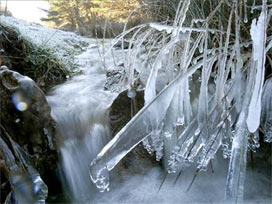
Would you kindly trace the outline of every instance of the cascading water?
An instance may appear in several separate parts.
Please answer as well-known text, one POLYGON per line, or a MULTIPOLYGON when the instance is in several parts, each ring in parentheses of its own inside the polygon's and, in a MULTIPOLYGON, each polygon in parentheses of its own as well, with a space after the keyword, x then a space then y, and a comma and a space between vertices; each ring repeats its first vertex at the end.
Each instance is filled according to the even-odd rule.
POLYGON ((106 81, 106 76, 102 69, 101 61, 91 61, 97 58, 97 49, 90 47, 87 51, 76 57, 76 61, 84 74, 74 77, 62 85, 56 87, 47 97, 48 101, 52 108, 52 115, 57 123, 57 129, 59 133, 58 138, 58 143, 61 160, 61 167, 64 174, 64 189, 68 189, 71 199, 76 202, 89 202, 95 190, 92 183, 89 178, 89 164, 107 142, 109 140, 110 132, 108 125, 108 108, 114 99, 114 95, 104 91, 104 85, 106 81))

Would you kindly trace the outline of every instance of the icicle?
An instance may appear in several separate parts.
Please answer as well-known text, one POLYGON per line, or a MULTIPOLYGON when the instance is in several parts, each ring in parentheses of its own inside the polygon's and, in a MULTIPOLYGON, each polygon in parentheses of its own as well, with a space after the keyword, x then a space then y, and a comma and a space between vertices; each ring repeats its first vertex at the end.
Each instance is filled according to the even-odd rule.
POLYGON ((233 139, 233 134, 231 128, 232 128, 230 124, 230 122, 228 119, 225 123, 225 126, 223 134, 222 143, 221 148, 222 146, 222 155, 224 159, 227 159, 231 157, 231 143, 233 139))
POLYGON ((172 154, 171 154, 169 159, 168 162, 168 173, 176 173, 178 166, 178 164, 179 160, 177 159, 179 156, 180 147, 179 146, 175 146, 173 149, 172 154))
POLYGON ((221 144, 222 138, 222 133, 221 135, 218 131, 217 133, 212 135, 207 141, 203 148, 198 161, 198 166, 196 167, 202 171, 206 171, 208 165, 211 159, 213 159, 221 144))
POLYGON ((175 39, 174 41, 169 42, 160 52, 156 58, 156 59, 153 66, 146 85, 144 99, 145 97, 145 104, 147 104, 152 101, 153 97, 154 99, 156 95, 156 81, 158 73, 158 71, 161 67, 162 65, 162 61, 166 56, 171 48, 176 43, 175 39))
POLYGON ((177 116, 175 118, 175 124, 176 122, 175 126, 180 126, 184 125, 184 104, 183 106, 184 100, 184 89, 185 89, 184 85, 184 81, 183 79, 180 83, 180 85, 178 91, 177 106, 174 108, 177 108, 176 113, 177 111, 177 116))
MULTIPOLYGON (((162 123, 164 119, 170 104, 176 91, 179 86, 180 82, 187 77, 192 75, 196 70, 200 68, 203 63, 203 61, 193 66, 185 73, 181 74, 166 87, 149 103, 144 106, 131 120, 126 126, 121 129, 117 134, 101 151, 98 155, 96 159, 90 164, 90 176, 93 182, 97 184, 101 191, 105 191, 108 186, 108 175, 104 172, 112 170, 119 161, 138 144, 142 141, 149 135, 151 131, 157 129, 154 127, 159 127, 162 123), (102 186, 101 181, 106 182, 102 186), (104 187, 106 189, 100 188, 100 186, 104 187)), ((211 61, 214 58, 208 58, 207 62, 211 61)))
MULTIPOLYGON (((192 136, 188 138, 183 144, 180 148, 180 150, 177 156, 180 158, 176 160, 179 162, 181 162, 184 164, 182 165, 189 166, 191 163, 191 161, 188 161, 188 156, 190 149, 194 143, 194 136, 192 136)), ((200 141, 199 139, 198 141, 200 141)))
POLYGON ((201 125, 206 121, 206 117, 208 114, 208 100, 207 102, 208 96, 208 82, 206 76, 206 70, 204 67, 202 70, 201 84, 199 97, 198 108, 198 122, 199 126, 203 126, 201 125))
POLYGON ((253 90, 253 95, 250 102, 249 107, 249 111, 247 121, 247 125, 250 132, 253 133, 256 131, 260 124, 261 108, 261 101, 263 85, 264 81, 265 63, 266 53, 265 54, 266 36, 266 18, 267 14, 266 5, 266 1, 264 1, 262 11, 257 22, 255 18, 252 22, 250 33, 251 33, 251 37, 253 41, 253 62, 252 62, 256 67, 256 75, 255 80, 254 78, 255 84, 253 90))
POLYGON ((195 158, 200 151, 203 147, 204 145, 203 141, 200 137, 196 137, 195 141, 193 142, 191 147, 190 147, 189 151, 187 151, 184 157, 185 163, 185 165, 189 166, 192 162, 193 163, 195 158))
POLYGON ((109 184, 108 176, 106 172, 112 170, 119 161, 139 143, 153 130, 160 126, 164 118, 175 93, 179 85, 182 80, 195 72, 199 67, 199 65, 195 65, 185 73, 182 75, 180 75, 156 96, 150 103, 145 105, 131 120, 125 127, 120 130, 117 134, 101 151, 98 155, 96 159, 90 164, 90 176, 93 182, 98 185, 100 191, 104 191, 108 188, 109 184), (107 182, 103 184, 101 182, 107 182))
POLYGON ((247 0, 244 0, 244 23, 247 23, 248 22, 247 9, 247 0))
POLYGON ((253 3, 251 7, 251 13, 255 12, 254 11, 254 7, 255 9, 256 2, 255 1, 257 0, 253 0, 253 3))
POLYGON ((202 53, 203 53, 203 50, 205 39, 204 37, 203 39, 199 45, 199 52, 202 53))
POLYGON ((248 150, 251 151, 256 152, 256 148, 257 150, 260 146, 259 141, 259 133, 257 130, 255 133, 251 133, 249 136, 248 143, 248 150))
POLYGON ((198 166, 197 168, 202 171, 205 171, 207 168, 207 166, 211 159, 213 159, 215 155, 220 147, 222 143, 222 138, 227 135, 225 134, 227 133, 222 130, 225 130, 227 121, 228 121, 228 118, 231 113, 231 110, 229 110, 229 111, 225 116, 223 112, 219 123, 217 125, 212 131, 214 132, 208 139, 204 145, 204 146, 198 160, 198 166))
MULTIPOLYGON (((224 95, 224 86, 226 82, 227 78, 225 78, 226 62, 227 62, 228 50, 230 34, 231 30, 231 26, 233 11, 233 9, 232 9, 228 20, 228 24, 226 40, 223 53, 222 60, 220 60, 219 65, 219 69, 217 75, 218 76, 216 82, 216 89, 215 100, 215 104, 213 105, 216 105, 220 103, 224 95)), ((220 113, 219 114, 220 116, 220 113)))
POLYGON ((26 154, 17 148, 20 146, 12 140, 10 140, 12 146, 13 151, 11 151, 5 141, 0 136, 0 149, 1 149, 0 153, 1 163, 3 163, 3 171, 7 171, 12 189, 13 198, 12 203, 45 203, 48 193, 48 189, 46 185, 41 178, 38 172, 32 167, 28 165, 28 161, 25 161, 22 154, 26 154))
POLYGON ((237 62, 236 65, 235 72, 233 72, 233 76, 234 74, 236 79, 235 85, 235 87, 234 89, 236 90, 235 105, 237 110, 239 113, 242 107, 242 99, 241 94, 243 91, 242 86, 243 82, 242 75, 243 59, 241 55, 240 48, 240 17, 238 14, 238 2, 235 0, 234 0, 235 6, 235 43, 234 47, 235 49, 237 62))
MULTIPOLYGON (((176 149, 179 149, 178 152, 173 151, 170 157, 169 163, 174 164, 176 163, 176 168, 180 163, 186 166, 190 165, 191 162, 188 161, 188 154, 191 147, 194 142, 194 138, 197 137, 200 132, 199 132, 196 134, 194 133, 198 131, 197 128, 197 120, 195 119, 191 121, 191 122, 182 133, 178 138, 176 149)), ((169 164, 169 172, 173 172, 177 170, 176 169, 172 167, 175 167, 175 165, 170 166, 169 164)))
POLYGON ((152 148, 152 143, 151 138, 147 136, 143 141, 143 145, 146 150, 147 150, 149 154, 151 154, 155 151, 153 147, 152 148))
POLYGON ((252 97, 252 90, 254 81, 253 78, 255 74, 256 70, 256 65, 255 67, 253 63, 250 68, 248 82, 242 106, 236 126, 235 131, 235 135, 232 144, 231 156, 228 173, 227 180, 225 195, 225 200, 228 202, 241 203, 243 200, 244 185, 246 169, 246 163, 247 159, 246 158, 247 154, 248 132, 246 121, 248 116, 249 104, 252 97))
POLYGON ((244 108, 241 112, 237 123, 237 127, 235 132, 235 136, 233 140, 231 154, 231 158, 228 173, 226 191, 225 198, 227 202, 241 203, 243 200, 244 183, 245 179, 246 164, 247 148, 247 138, 248 132, 246 126, 246 108, 244 108))
MULTIPOLYGON (((183 100, 180 102, 183 102, 183 115, 179 123, 183 125, 184 125, 186 119, 186 124, 189 124, 190 120, 191 122, 192 110, 190 97, 189 82, 188 78, 185 78, 183 82, 183 100)), ((189 65, 188 63, 187 65, 187 59, 189 55, 190 41, 191 36, 191 32, 189 32, 186 38, 186 42, 185 47, 181 60, 180 65, 181 63, 181 68, 183 72, 186 72, 189 65)), ((193 20, 191 26, 192 27, 193 25, 193 20)))
POLYGON ((156 160, 159 162, 163 155, 163 148, 164 144, 162 135, 161 134, 161 129, 158 128, 154 130, 153 129, 151 133, 152 145, 156 153, 156 160))
MULTIPOLYGON (((200 90, 198 105, 198 112, 197 116, 198 124, 198 128, 201 129, 207 121, 208 111, 208 82, 211 72, 212 67, 216 59, 216 56, 213 57, 213 61, 212 59, 208 64, 207 59, 207 36, 204 38, 206 38, 203 63, 202 76, 202 80, 200 90)), ((208 129, 206 128, 202 133, 202 139, 206 140, 205 139, 205 138, 208 133, 208 129)))
POLYGON ((164 121, 164 126, 163 130, 166 137, 169 137, 169 135, 173 135, 177 125, 178 126, 183 125, 181 120, 183 120, 180 118, 184 118, 183 111, 183 81, 185 80, 182 80, 178 86, 176 93, 175 93, 168 110, 164 121))

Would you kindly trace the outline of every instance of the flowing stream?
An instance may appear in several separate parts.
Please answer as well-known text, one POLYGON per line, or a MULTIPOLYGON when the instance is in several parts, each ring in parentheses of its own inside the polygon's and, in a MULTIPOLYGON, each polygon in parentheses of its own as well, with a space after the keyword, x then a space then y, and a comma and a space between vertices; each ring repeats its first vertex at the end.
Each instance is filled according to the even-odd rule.
POLYGON ((72 78, 65 83, 56 87, 47 97, 49 103, 52 109, 52 115, 57 123, 58 137, 58 146, 60 154, 61 168, 64 175, 63 183, 73 201, 78 202, 82 202, 90 200, 92 192, 96 191, 94 186, 89 178, 89 165, 105 144, 109 141, 110 133, 108 122, 108 110, 114 98, 114 94, 104 91, 104 85, 106 81, 106 75, 97 55, 97 46, 92 46, 80 55, 75 58, 83 74, 72 78))

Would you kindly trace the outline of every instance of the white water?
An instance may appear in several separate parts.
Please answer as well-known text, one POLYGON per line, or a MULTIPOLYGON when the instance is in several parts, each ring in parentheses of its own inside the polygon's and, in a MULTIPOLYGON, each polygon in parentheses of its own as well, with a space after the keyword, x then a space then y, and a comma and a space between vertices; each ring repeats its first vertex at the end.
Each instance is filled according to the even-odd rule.
POLYGON ((48 101, 52 108, 52 117, 57 121, 58 139, 58 144, 60 152, 61 168, 64 174, 64 189, 68 190, 68 194, 74 202, 86 202, 92 198, 93 194, 96 190, 89 178, 89 164, 95 157, 110 138, 110 132, 108 124, 108 108, 111 104, 114 98, 114 94, 104 91, 104 85, 106 81, 106 76, 101 63, 98 59, 97 54, 98 51, 96 46, 90 46, 87 51, 78 56, 77 61, 84 74, 74 77, 65 83, 55 88, 47 97, 48 101))

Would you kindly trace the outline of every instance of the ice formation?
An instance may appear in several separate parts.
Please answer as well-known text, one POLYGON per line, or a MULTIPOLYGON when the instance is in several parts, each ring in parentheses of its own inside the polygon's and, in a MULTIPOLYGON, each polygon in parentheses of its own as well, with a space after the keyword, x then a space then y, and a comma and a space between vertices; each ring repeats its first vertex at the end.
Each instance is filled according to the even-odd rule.
POLYGON ((256 68, 256 76, 255 83, 253 91, 253 93, 249 106, 249 111, 247 119, 247 125, 250 132, 253 133, 256 131, 260 124, 261 110, 261 100, 264 80, 265 66, 266 53, 265 49, 266 39, 266 19, 267 11, 265 6, 262 11, 260 16, 259 17, 257 22, 255 18, 252 22, 251 28, 250 32, 253 43, 253 62, 251 63, 255 64, 256 68))
MULTIPOLYGON (((266 42, 270 40, 271 36, 265 36, 268 22, 266 1, 263 1, 262 11, 258 20, 253 20, 250 31, 253 42, 241 42, 240 35, 241 19, 238 10, 238 5, 235 0, 229 16, 226 31, 209 28, 205 20, 201 21, 193 19, 190 28, 183 25, 186 12, 188 8, 186 3, 178 6, 176 18, 172 26, 155 23, 148 24, 147 32, 156 37, 149 39, 145 36, 146 42, 145 46, 150 49, 143 57, 148 59, 143 63, 149 71, 145 89, 145 106, 103 149, 95 160, 90 164, 90 174, 93 181, 103 191, 109 188, 108 171, 112 170, 119 161, 141 141, 149 153, 155 153, 157 161, 163 158, 168 173, 180 172, 185 168, 193 163, 197 163, 197 172, 206 170, 209 163, 214 159, 218 152, 222 151, 223 158, 229 158, 230 162, 225 195, 226 201, 241 202, 243 198, 243 187, 246 171, 246 157, 248 149, 254 151, 260 146, 259 142, 258 127, 262 128, 267 142, 271 142, 271 77, 267 79, 264 86, 264 65, 266 53, 271 43, 266 46, 266 42), (209 34, 219 33, 218 47, 210 49, 208 41, 209 34), (165 76, 170 83, 162 90, 158 87, 163 69, 167 73, 165 76), (243 52, 243 47, 247 48, 252 44, 253 50, 251 54, 243 52), (202 27, 193 27, 197 23, 202 23, 202 27), (148 65, 147 60, 152 61, 151 66, 148 65), (235 27, 230 26, 235 22, 235 27), (195 31, 196 35, 192 36, 195 31), (156 41, 157 37, 160 41, 156 41)), ((207 19, 211 19, 218 11, 221 5, 220 3, 207 19)), ((134 38, 136 45, 140 41, 135 34, 134 38)), ((244 17, 244 22, 250 20, 244 17)), ((247 2, 243 5, 246 10, 247 2)), ((140 74, 146 71, 140 70, 140 74)))
POLYGON ((29 158, 26 158, 25 152, 21 152, 19 145, 10 138, 8 138, 10 143, 13 147, 13 151, 16 153, 12 153, 5 141, 0 137, 0 146, 1 150, 0 155, 3 159, 2 161, 4 166, 9 172, 9 180, 11 184, 12 190, 6 201, 8 203, 16 202, 21 203, 45 203, 46 197, 47 199, 48 189, 46 185, 41 178, 39 174, 29 163, 29 158), (15 157, 16 154, 16 158, 15 157))

